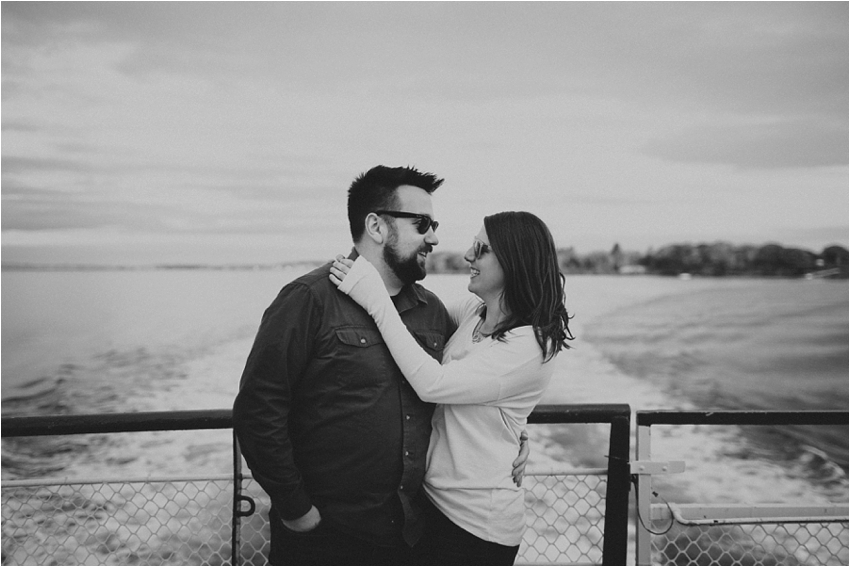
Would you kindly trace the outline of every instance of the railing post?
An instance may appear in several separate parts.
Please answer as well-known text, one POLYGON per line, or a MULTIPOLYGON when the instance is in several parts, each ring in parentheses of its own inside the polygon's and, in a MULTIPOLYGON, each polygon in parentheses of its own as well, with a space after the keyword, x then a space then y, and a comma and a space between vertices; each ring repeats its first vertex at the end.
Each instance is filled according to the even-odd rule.
MULTIPOLYGON (((636 491, 637 495, 636 514, 636 565, 651 565, 651 534, 648 528, 652 526, 651 511, 651 491, 652 475, 637 475, 637 482, 636 491)), ((650 425, 641 423, 640 412, 638 412, 635 454, 638 461, 651 460, 650 431, 650 425)))
POLYGON ((625 415, 614 416, 611 421, 609 447, 609 455, 605 515, 605 530, 603 544, 603 565, 626 565, 628 536, 630 473, 629 457, 630 441, 630 409, 627 409, 625 415))
POLYGON ((233 435, 233 498, 232 521, 231 554, 231 566, 241 565, 241 521, 242 513, 241 509, 242 495, 242 467, 241 452, 239 446, 238 439, 234 430, 233 435))

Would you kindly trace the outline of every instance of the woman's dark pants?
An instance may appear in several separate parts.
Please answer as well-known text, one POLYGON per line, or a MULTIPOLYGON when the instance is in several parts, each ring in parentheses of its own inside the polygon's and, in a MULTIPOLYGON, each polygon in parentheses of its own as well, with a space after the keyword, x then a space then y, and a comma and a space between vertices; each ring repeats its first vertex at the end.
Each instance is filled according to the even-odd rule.
POLYGON ((422 565, 513 565, 520 546, 507 546, 481 539, 456 525, 443 514, 429 503, 429 528, 422 540, 416 545, 417 559, 422 565))

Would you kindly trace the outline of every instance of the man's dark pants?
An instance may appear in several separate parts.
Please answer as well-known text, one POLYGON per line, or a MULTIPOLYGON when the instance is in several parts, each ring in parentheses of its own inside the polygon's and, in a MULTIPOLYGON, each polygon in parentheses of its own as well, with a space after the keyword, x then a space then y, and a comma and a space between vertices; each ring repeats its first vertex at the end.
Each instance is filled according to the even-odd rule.
POLYGON ((270 565, 368 565, 372 566, 389 565, 418 565, 422 562, 414 557, 414 552, 409 546, 391 547, 378 546, 340 531, 324 520, 319 526, 310 532, 302 533, 293 532, 284 526, 273 509, 269 516, 271 527, 271 548, 268 560, 270 565))

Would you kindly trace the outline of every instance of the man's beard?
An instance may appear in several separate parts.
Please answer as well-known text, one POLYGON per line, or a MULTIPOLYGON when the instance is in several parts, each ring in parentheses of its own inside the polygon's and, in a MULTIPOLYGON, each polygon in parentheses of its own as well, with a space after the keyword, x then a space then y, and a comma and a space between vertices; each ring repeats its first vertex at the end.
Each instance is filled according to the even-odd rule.
POLYGON ((405 284, 411 284, 425 278, 427 274, 424 263, 420 265, 419 252, 430 252, 433 247, 427 244, 412 253, 409 257, 405 258, 400 255, 396 247, 397 243, 397 239, 392 235, 383 249, 383 258, 387 265, 398 278, 405 284))

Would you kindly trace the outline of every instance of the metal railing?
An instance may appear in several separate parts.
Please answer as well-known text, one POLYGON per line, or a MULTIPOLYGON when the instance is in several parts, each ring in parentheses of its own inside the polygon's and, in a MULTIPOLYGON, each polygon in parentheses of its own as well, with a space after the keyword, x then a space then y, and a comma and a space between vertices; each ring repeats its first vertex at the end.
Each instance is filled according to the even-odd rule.
MULTIPOLYGON (((234 437, 233 475, 171 478, 151 477, 89 480, 53 479, 4 481, 2 488, 3 564, 63 563, 76 564, 261 564, 265 561, 268 539, 267 515, 259 513, 268 508, 268 498, 251 477, 242 474, 242 460, 234 437)), ((530 482, 526 492, 530 519, 519 562, 569 562, 625 564, 628 532, 629 452, 630 408, 624 404, 539 406, 529 418, 529 424, 610 423, 608 469, 577 469, 529 470, 530 482)), ((2 437, 10 437, 179 430, 231 429, 231 410, 214 410, 73 416, 2 417, 2 437)))
MULTIPOLYGON (((651 461, 650 428, 654 425, 847 425, 849 412, 637 412, 636 461, 628 462, 630 411, 627 405, 539 406, 529 419, 529 424, 610 423, 608 468, 529 470, 526 494, 529 521, 517 563, 626 564, 628 542, 630 476, 637 485, 636 558, 638 564, 848 564, 847 505, 810 506, 651 503, 652 474, 670 471, 676 464, 651 461)), ((3 564, 264 564, 268 546, 267 496, 250 476, 242 476, 242 460, 234 441, 232 475, 121 478, 90 480, 53 479, 4 481, 2 486, 3 564)), ((2 437, 180 430, 231 429, 230 410, 202 411, 2 418, 2 437)))
POLYGON ((637 490, 636 552, 638 565, 662 564, 737 565, 848 565, 848 504, 810 505, 737 503, 733 504, 700 504, 652 503, 652 473, 669 473, 676 463, 652 463, 650 427, 661 425, 753 425, 758 426, 783 425, 847 426, 850 413, 846 411, 706 411, 695 412, 663 411, 637 411, 636 416, 637 431, 636 460, 632 464, 637 490))
MULTIPOLYGON (((236 523, 227 519, 236 513, 235 504, 240 488, 233 475, 202 476, 75 479, 36 479, 4 481, 2 488, 2 564, 195 564, 238 563, 238 548, 229 542, 238 537, 236 523)), ((2 438, 134 432, 231 429, 231 410, 202 410, 196 411, 18 417, 2 417, 2 438)))
POLYGON ((625 565, 627 556, 630 477, 629 461, 631 410, 627 404, 603 404, 595 405, 587 404, 570 406, 566 405, 538 406, 529 418, 529 424, 566 424, 609 423, 610 427, 608 452, 607 483, 605 496, 604 533, 602 549, 602 565, 625 565))

